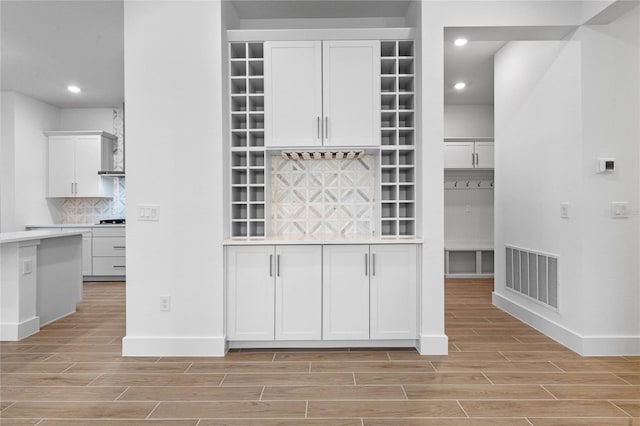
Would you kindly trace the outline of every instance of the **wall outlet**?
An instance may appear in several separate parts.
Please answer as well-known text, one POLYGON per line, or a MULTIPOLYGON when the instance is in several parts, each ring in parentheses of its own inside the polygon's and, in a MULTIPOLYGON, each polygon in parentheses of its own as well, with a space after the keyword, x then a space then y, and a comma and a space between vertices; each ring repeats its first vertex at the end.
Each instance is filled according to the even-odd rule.
POLYGON ((138 221, 159 221, 159 205, 138 205, 138 221))
POLYGON ((568 219, 569 217, 569 208, 570 204, 567 202, 563 202, 561 203, 560 204, 560 217, 563 218, 568 219))
POLYGON ((611 217, 614 218, 627 218, 629 217, 628 212, 628 202, 611 202, 611 217))
POLYGON ((33 259, 24 259, 22 262, 22 274, 25 275, 31 274, 33 271, 33 259))
POLYGON ((171 296, 169 295, 161 295, 160 298, 160 311, 163 312, 169 312, 171 309, 171 296))

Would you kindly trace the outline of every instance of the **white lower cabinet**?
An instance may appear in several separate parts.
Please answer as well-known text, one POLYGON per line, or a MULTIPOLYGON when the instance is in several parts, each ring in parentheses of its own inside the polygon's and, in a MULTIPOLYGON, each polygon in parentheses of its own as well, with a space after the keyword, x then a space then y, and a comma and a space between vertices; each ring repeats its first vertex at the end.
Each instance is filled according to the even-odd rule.
POLYGON ((417 335, 417 251, 415 245, 372 245, 370 249, 371 255, 370 300, 370 339, 414 339, 417 335))
POLYGON ((323 340, 348 340, 369 339, 369 245, 328 245, 323 247, 323 340))
POLYGON ((398 245, 386 244, 384 245, 347 245, 325 246, 323 270, 324 281, 323 336, 324 340, 347 340, 370 339, 374 340, 397 339, 416 339, 417 321, 417 253, 415 245, 405 244, 398 245))
POLYGON ((228 314, 228 335, 230 340, 264 341, 269 340, 317 340, 321 338, 321 271, 322 255, 320 246, 233 246, 227 248, 228 314))
POLYGON ((226 250, 228 305, 227 311, 228 339, 232 341, 314 341, 415 339, 417 335, 417 246, 413 244, 394 244, 372 245, 360 244, 356 245, 283 245, 228 246, 226 250))
POLYGON ((276 256, 275 301, 275 340, 320 340, 322 327, 322 255, 321 246, 309 245, 307 246, 277 246, 275 250, 276 256))

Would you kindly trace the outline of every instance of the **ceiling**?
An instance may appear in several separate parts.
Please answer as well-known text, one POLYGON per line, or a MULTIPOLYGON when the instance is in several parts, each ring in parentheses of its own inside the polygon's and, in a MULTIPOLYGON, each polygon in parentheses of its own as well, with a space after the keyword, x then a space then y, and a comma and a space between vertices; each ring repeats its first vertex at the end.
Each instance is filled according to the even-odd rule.
POLYGON ((465 46, 459 47, 455 46, 452 41, 445 41, 444 52, 444 104, 493 104, 494 96, 494 54, 505 45, 504 41, 470 41, 465 46), (456 82, 465 82, 467 87, 463 90, 457 90, 453 87, 456 82))
POLYGON ((0 5, 0 41, 1 51, 0 86, 3 91, 16 91, 56 106, 66 108, 111 107, 121 105, 124 99, 124 23, 123 2, 119 0, 95 1, 13 1, 1 0, 0 5), (75 96, 66 90, 68 84, 76 84, 83 92, 75 96))
MULTIPOLYGON (((1 0, 0 4, 1 78, 1 90, 16 91, 59 107, 69 108, 110 107, 121 105, 124 99, 124 4, 122 0, 63 1, 59 0, 19 1, 1 0), (76 84, 84 91, 79 95, 70 94, 66 89, 68 84, 76 84)), ((445 104, 493 104, 493 54, 503 46, 505 40, 524 39, 558 39, 570 30, 564 27, 528 28, 515 29, 499 28, 449 28, 445 29, 444 64, 445 79, 444 86, 445 104), (469 38, 469 43, 461 48, 453 46, 453 39, 462 34, 469 38), (453 90, 453 84, 461 79, 469 86, 463 91, 453 90)), ((239 19, 299 19, 311 16, 324 19, 347 18, 398 18, 406 16, 410 1, 401 0, 382 1, 338 0, 231 0, 239 19)))

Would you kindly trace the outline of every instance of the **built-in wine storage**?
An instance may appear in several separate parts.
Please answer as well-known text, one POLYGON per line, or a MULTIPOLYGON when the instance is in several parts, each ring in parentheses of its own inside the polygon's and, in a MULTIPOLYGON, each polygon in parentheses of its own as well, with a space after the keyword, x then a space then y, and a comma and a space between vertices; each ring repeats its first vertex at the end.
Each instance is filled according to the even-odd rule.
POLYGON ((414 54, 414 42, 409 40, 381 41, 381 122, 380 183, 381 187, 380 232, 382 236, 416 236, 416 173, 415 168, 416 160, 415 99, 414 84, 415 77, 414 54))
POLYGON ((265 180, 264 115, 264 58, 262 42, 232 42, 230 46, 229 74, 230 78, 230 125, 231 215, 231 236, 236 238, 243 237, 265 237, 265 180))

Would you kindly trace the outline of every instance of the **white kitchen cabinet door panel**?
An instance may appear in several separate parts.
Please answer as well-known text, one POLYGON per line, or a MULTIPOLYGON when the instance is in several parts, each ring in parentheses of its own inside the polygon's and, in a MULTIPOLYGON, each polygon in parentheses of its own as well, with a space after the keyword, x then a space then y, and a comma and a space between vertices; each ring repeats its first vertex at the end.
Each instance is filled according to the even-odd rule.
POLYGON ((380 41, 324 41, 323 48, 324 133, 324 146, 374 146, 380 144, 380 41))
POLYGON ((494 168, 494 142, 475 142, 476 162, 476 168, 494 168))
POLYGON ((50 137, 48 144, 49 155, 48 170, 48 197, 74 197, 75 169, 75 138, 72 136, 60 136, 58 137, 50 137))
POLYGON ((276 246, 276 311, 275 340, 320 340, 322 327, 322 251, 321 246, 311 245, 307 246, 276 246))
POLYGON ((101 169, 101 146, 102 142, 100 136, 77 136, 76 141, 76 192, 75 197, 95 197, 97 194, 101 194, 101 186, 103 179, 98 175, 97 171, 101 169))
POLYGON ((228 334, 229 340, 274 340, 274 293, 273 260, 274 250, 273 246, 248 246, 244 247, 227 247, 228 301, 228 334))
POLYGON ((346 340, 369 339, 369 245, 331 245, 323 247, 323 340, 346 340))
POLYGON ((417 307, 417 258, 416 245, 372 245, 371 253, 371 339, 416 339, 417 307))
POLYGON ((322 114, 322 46, 321 41, 284 41, 282 42, 265 42, 265 49, 265 143, 267 147, 291 147, 322 146, 321 124, 322 114))
POLYGON ((446 142, 444 149, 445 158, 444 159, 444 168, 473 168, 475 163, 474 156, 474 142, 446 142))

